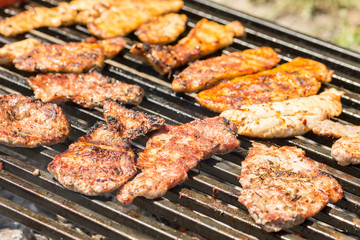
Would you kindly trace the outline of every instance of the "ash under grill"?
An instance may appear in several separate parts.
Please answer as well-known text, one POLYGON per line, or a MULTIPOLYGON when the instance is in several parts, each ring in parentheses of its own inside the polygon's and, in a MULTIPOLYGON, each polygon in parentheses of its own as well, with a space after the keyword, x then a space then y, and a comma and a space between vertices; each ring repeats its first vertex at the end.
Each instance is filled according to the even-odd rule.
MULTIPOLYGON (((345 191, 345 197, 336 204, 329 204, 322 211, 299 226, 277 233, 267 233, 254 223, 244 207, 236 201, 240 190, 237 178, 241 170, 240 166, 251 144, 251 138, 240 137, 242 149, 236 153, 213 157, 200 163, 198 168, 189 172, 189 179, 181 185, 172 189, 162 198, 154 200, 136 198, 130 208, 120 205, 111 197, 87 197, 62 188, 45 169, 55 155, 67 149, 68 145, 84 134, 96 121, 103 120, 101 109, 87 110, 70 103, 61 105, 73 127, 73 131, 69 139, 64 143, 48 147, 41 147, 33 149, 13 148, 0 145, 0 160, 3 164, 3 168, 0 172, 0 187, 24 199, 65 218, 93 232, 110 239, 194 239, 183 228, 209 239, 356 239, 360 234, 360 166, 339 166, 330 155, 330 150, 333 140, 309 133, 301 137, 269 140, 272 144, 297 146, 305 150, 308 157, 325 164, 323 170, 337 179, 345 191), (33 176, 34 169, 40 169, 40 176, 33 176)), ((323 63, 335 71, 332 82, 324 84, 323 88, 332 87, 345 91, 346 95, 342 99, 344 111, 336 120, 354 124, 360 124, 360 54, 330 44, 204 0, 186 1, 181 13, 188 15, 187 32, 203 17, 225 24, 230 21, 239 20, 246 28, 247 37, 237 38, 231 46, 213 55, 267 45, 278 50, 283 63, 298 56, 316 60, 323 63)), ((170 88, 170 81, 165 77, 161 77, 149 66, 145 65, 128 52, 132 43, 138 39, 132 34, 126 38, 127 45, 120 55, 111 60, 107 60, 103 74, 125 82, 139 84, 146 92, 146 96, 142 103, 134 109, 157 114, 165 118, 167 124, 179 124, 188 122, 194 119, 215 116, 216 114, 200 106, 191 94, 175 93, 170 88)), ((29 209, 0 197, 0 214, 13 219, 56 239, 91 239, 88 235, 76 231, 61 224, 55 219, 29 209)), ((82 26, 56 28, 44 28, 13 38, 0 37, 0 45, 30 37, 37 38, 44 42, 57 43, 82 40, 90 36, 86 28, 82 26)), ((0 93, 20 93, 30 97, 34 94, 24 80, 31 74, 19 71, 12 67, 6 68, 0 66, 0 93)), ((53 6, 57 4, 57 0, 37 0, 16 8, 8 8, 0 10, 0 16, 5 17, 23 10, 28 6, 53 6)), ((141 151, 145 145, 144 141, 133 142, 134 152, 141 151)))

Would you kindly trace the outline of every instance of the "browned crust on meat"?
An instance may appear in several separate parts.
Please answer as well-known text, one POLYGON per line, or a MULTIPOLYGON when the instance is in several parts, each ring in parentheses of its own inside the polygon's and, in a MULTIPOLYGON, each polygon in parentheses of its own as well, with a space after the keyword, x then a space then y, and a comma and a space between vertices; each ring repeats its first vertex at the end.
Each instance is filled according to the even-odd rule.
POLYGON ((168 44, 176 40, 181 33, 185 30, 186 26, 187 16, 184 14, 169 13, 158 17, 156 17, 141 25, 135 32, 137 36, 142 42, 150 44, 158 44, 162 45, 164 44, 168 44))
POLYGON ((136 168, 134 162, 134 155, 129 142, 123 140, 119 134, 122 130, 120 125, 113 121, 106 123, 97 123, 84 137, 80 137, 78 141, 70 145, 68 150, 56 156, 48 166, 48 169, 63 186, 71 190, 82 193, 86 195, 93 196, 100 195, 116 189, 133 176, 136 172, 136 168))
POLYGON ((212 88, 202 91, 197 95, 196 100, 202 105, 215 112, 222 112, 226 110, 239 108, 243 105, 258 104, 268 102, 273 102, 313 95, 317 93, 321 86, 321 82, 330 82, 333 71, 327 70, 326 66, 318 62, 308 59, 299 57, 288 63, 283 64, 278 67, 255 74, 238 77, 232 80, 219 84, 212 88))
POLYGON ((230 122, 221 117, 215 117, 202 120, 195 120, 189 123, 178 126, 166 126, 155 132, 147 143, 145 150, 140 154, 137 163, 137 167, 143 171, 135 177, 135 178, 121 187, 117 194, 117 199, 124 204, 130 204, 136 196, 142 196, 151 199, 163 196, 167 190, 181 183, 187 179, 187 172, 198 164, 199 161, 210 157, 214 154, 224 154, 238 149, 240 145, 240 141, 236 137, 236 126, 230 122))
POLYGON ((195 62, 188 67, 175 77, 171 87, 174 91, 185 92, 193 92, 212 87, 220 81, 226 79, 231 79, 240 76, 259 72, 272 67, 276 65, 280 60, 275 51, 269 47, 261 47, 256 49, 250 49, 240 52, 234 52, 230 54, 195 62))
POLYGON ((116 119, 118 123, 122 124, 125 130, 121 134, 123 138, 129 139, 133 139, 137 138, 157 129, 158 129, 164 125, 165 121, 164 119, 160 117, 155 115, 151 115, 137 111, 132 110, 124 107, 117 101, 112 100, 108 99, 103 102, 104 106, 104 115, 106 122, 114 118, 116 119))
POLYGON ((244 33, 244 28, 237 20, 226 25, 222 25, 206 19, 201 19, 185 38, 181 39, 176 45, 170 46, 151 45, 140 43, 133 45, 130 51, 132 53, 144 56, 149 63, 161 74, 165 74, 171 72, 171 69, 175 68, 184 64, 212 53, 233 43, 233 38, 236 36, 242 36, 244 33))
POLYGON ((62 142, 69 136, 71 129, 70 124, 67 119, 61 108, 54 104, 45 104, 39 100, 38 100, 20 95, 2 95, 0 98, 0 143, 10 146, 21 147, 28 147, 30 148, 42 145, 49 145, 62 142))
POLYGON ((240 182, 243 188, 239 197, 239 201, 248 208, 249 212, 256 222, 262 226, 266 231, 279 231, 296 225, 301 223, 307 218, 317 213, 328 203, 333 203, 339 201, 344 195, 343 190, 336 180, 319 170, 317 163, 304 156, 305 152, 299 148, 286 146, 279 148, 273 146, 269 148, 262 144, 254 142, 247 157, 242 163, 242 170, 240 178, 240 182))
POLYGON ((39 98, 46 102, 60 103, 68 101, 74 102, 84 107, 89 108, 97 106, 101 106, 103 101, 107 98, 117 100, 125 104, 129 104, 136 105, 140 104, 144 96, 144 91, 140 86, 124 83, 112 78, 107 77, 95 72, 81 74, 67 73, 45 74, 38 74, 37 76, 28 78, 27 82, 34 91, 36 98, 39 98))
POLYGON ((31 51, 37 46, 41 43, 36 39, 30 38, 24 40, 4 45, 0 50, 0 64, 7 64, 5 65, 11 64, 15 58, 27 53, 31 51))

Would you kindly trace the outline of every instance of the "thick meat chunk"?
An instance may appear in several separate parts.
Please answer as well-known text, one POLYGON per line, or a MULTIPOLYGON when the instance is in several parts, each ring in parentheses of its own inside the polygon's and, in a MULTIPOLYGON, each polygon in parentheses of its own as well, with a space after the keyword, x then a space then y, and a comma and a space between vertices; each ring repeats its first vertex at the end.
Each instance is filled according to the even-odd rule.
POLYGON ((238 77, 232 80, 219 84, 212 88, 202 91, 197 95, 196 100, 202 105, 215 112, 220 112, 231 109, 237 109, 244 105, 257 104, 269 102, 274 102, 313 95, 317 93, 321 86, 322 82, 330 82, 333 71, 328 71, 325 65, 315 61, 298 57, 288 63, 283 64, 278 67, 255 74, 238 77))
POLYGON ((89 108, 102 105, 102 102, 107 98, 117 100, 125 104, 133 104, 135 105, 140 104, 144 95, 144 90, 137 85, 126 84, 115 79, 103 76, 99 73, 93 72, 92 73, 78 74, 71 73, 43 74, 28 78, 27 81, 30 86, 34 91, 35 97, 40 99, 45 102, 62 103, 62 102, 71 101, 76 103, 84 107, 89 108))
POLYGON ((38 100, 20 95, 10 95, 4 95, 0 96, 0 143, 11 146, 20 147, 36 147, 42 145, 50 145, 62 142, 70 135, 71 126, 61 108, 54 104, 45 104, 39 100, 38 100))
POLYGON ((186 26, 187 16, 183 14, 171 13, 157 17, 156 17, 141 25, 136 31, 137 36, 142 42, 150 44, 167 44, 172 42, 176 40, 181 33, 185 30, 186 26))
POLYGON ((142 196, 151 199, 163 196, 167 190, 181 183, 187 179, 187 172, 198 164, 199 161, 210 157, 214 154, 224 154, 238 149, 240 145, 240 141, 236 137, 236 128, 234 124, 220 117, 215 117, 202 120, 196 120, 189 123, 178 126, 167 126, 159 130, 153 134, 147 143, 144 151, 140 153, 137 162, 137 167, 142 171, 135 178, 121 187, 118 192, 117 197, 121 203, 128 204, 132 202, 135 197, 142 196))
POLYGON ((233 43, 233 38, 236 36, 242 36, 244 33, 244 28, 237 20, 226 25, 222 25, 206 19, 201 19, 185 38, 181 39, 176 45, 171 46, 151 45, 140 43, 135 44, 130 51, 130 52, 144 56, 147 61, 161 74, 165 74, 171 72, 172 69, 185 64, 186 63, 210 54, 233 43))
POLYGON ((234 52, 230 54, 195 62, 193 63, 174 78, 171 88, 175 91, 184 92, 193 92, 209 88, 216 84, 220 81, 226 79, 231 79, 240 76, 259 72, 271 68, 277 64, 280 60, 275 51, 269 47, 261 47, 257 49, 249 49, 242 52, 234 52))
POLYGON ((242 163, 242 169, 240 178, 240 182, 243 188, 239 198, 239 202, 246 206, 250 214, 258 224, 268 232, 279 231, 300 224, 307 218, 312 216, 319 212, 328 203, 333 203, 339 201, 343 196, 343 190, 336 180, 319 170, 317 163, 304 156, 305 152, 301 149, 287 146, 279 148, 274 146, 268 147, 262 144, 254 142, 253 147, 249 150, 249 154, 242 163))
POLYGON ((42 27, 58 27, 64 25, 69 25, 74 24, 77 12, 68 4, 64 2, 57 7, 52 8, 40 7, 36 7, 25 11, 18 14, 18 15, 0 20, 0 34, 1 34, 7 37, 14 36, 18 34, 27 32, 34 29, 42 27))
POLYGON ((267 138, 273 138, 290 137, 298 135, 302 135, 311 130, 313 123, 335 116, 339 116, 342 111, 342 107, 340 99, 344 92, 336 90, 332 88, 317 95, 278 102, 249 105, 242 106, 238 109, 228 110, 221 113, 221 116, 233 122, 237 125, 239 135, 244 135, 252 137, 267 138))

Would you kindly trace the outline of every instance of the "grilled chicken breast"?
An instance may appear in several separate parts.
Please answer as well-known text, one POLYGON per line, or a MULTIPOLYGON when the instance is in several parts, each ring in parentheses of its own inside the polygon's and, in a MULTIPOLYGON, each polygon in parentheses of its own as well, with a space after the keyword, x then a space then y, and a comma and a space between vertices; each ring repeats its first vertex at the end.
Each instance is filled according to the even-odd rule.
POLYGON ((1 34, 7 37, 16 35, 27 32, 34 29, 42 27, 58 27, 64 25, 70 25, 74 23, 77 12, 67 3, 63 2, 57 7, 51 8, 41 7, 37 7, 27 10, 16 15, 12 17, 6 18, 0 21, 0 34, 1 34))
POLYGON ((182 92, 194 92, 208 88, 209 88, 216 84, 220 81, 226 79, 231 79, 240 76, 259 72, 271 68, 277 64, 280 60, 275 51, 269 47, 261 47, 257 49, 249 49, 242 52, 234 52, 230 54, 199 61, 193 63, 174 78, 171 88, 175 91, 182 92))
POLYGON ((89 17, 87 23, 87 27, 91 34, 101 38, 109 38, 117 36, 124 36, 137 29, 140 25, 154 17, 170 12, 176 12, 180 10, 183 5, 183 1, 177 0, 168 0, 170 1, 156 0, 149 1, 141 0, 124 0, 122 1, 114 1, 109 4, 105 3, 96 4, 92 9, 87 12, 83 12, 82 14, 89 17))
POLYGON ((32 72, 68 72, 79 73, 87 71, 91 69, 100 69, 103 67, 105 58, 115 56, 126 44, 125 40, 119 37, 120 38, 94 42, 93 39, 88 40, 84 42, 72 42, 61 45, 54 44, 50 45, 42 44, 36 47, 31 51, 14 59, 13 63, 17 69, 32 72))
POLYGON ((239 202, 246 206, 250 214, 259 225, 268 232, 275 232, 292 227, 301 223, 307 218, 312 216, 319 212, 328 202, 333 203, 339 201, 343 196, 343 190, 336 180, 327 175, 318 168, 318 164, 305 156, 305 152, 301 149, 287 146, 279 148, 273 146, 269 148, 262 144, 254 142, 253 147, 249 149, 249 154, 242 163, 242 169, 240 178, 240 182, 243 188, 239 198, 239 202))
POLYGON ((319 121, 311 124, 312 129, 315 134, 323 135, 333 137, 340 138, 333 145, 331 149, 331 155, 340 165, 345 166, 351 164, 360 164, 360 126, 345 125, 340 123, 334 122, 330 120, 326 120, 322 121, 319 121))
POLYGON ((137 167, 142 171, 135 178, 122 186, 118 191, 117 198, 122 204, 128 204, 132 202, 135 197, 142 196, 151 199, 163 196, 167 190, 181 183, 187 179, 187 172, 198 164, 198 162, 209 157, 214 154, 224 154, 238 149, 240 142, 236 137, 236 128, 234 124, 220 117, 215 117, 202 120, 196 120, 189 123, 178 126, 167 126, 159 130, 153 134, 147 143, 144 151, 140 153, 137 162, 137 167))
POLYGON ((150 44, 168 44, 176 40, 181 33, 185 30, 186 26, 187 16, 184 14, 169 13, 158 17, 156 17, 141 25, 136 31, 137 36, 142 42, 150 44))
POLYGON ((221 113, 221 116, 237 124, 238 134, 252 137, 265 138, 275 138, 292 137, 298 135, 302 135, 311 130, 311 123, 327 119, 331 117, 340 115, 342 111, 342 107, 340 99, 344 92, 336 90, 332 88, 317 95, 278 102, 249 105, 242 106, 238 109, 228 110, 221 113))
POLYGON ((201 19, 185 38, 181 39, 176 45, 170 46, 151 45, 140 43, 135 44, 131 49, 130 52, 144 56, 149 63, 161 74, 165 74, 171 72, 171 69, 183 65, 188 62, 203 57, 227 46, 233 43, 233 38, 241 36, 244 34, 244 28, 237 20, 226 25, 222 25, 206 19, 201 19))
POLYGON ((136 169, 134 161, 134 155, 129 142, 125 140, 120 136, 121 126, 115 122, 110 122, 106 124, 102 123, 96 124, 84 137, 80 137, 77 142, 70 145, 66 151, 56 156, 48 166, 48 169, 63 186, 73 191, 79 192, 86 195, 93 196, 103 194, 116 189, 129 179, 136 173, 136 169))
POLYGON ((110 119, 115 118, 117 122, 123 125, 126 130, 121 133, 121 136, 126 139, 135 139, 159 128, 165 124, 165 120, 155 115, 149 115, 138 111, 134 111, 123 107, 119 101, 109 100, 111 99, 107 99, 103 102, 104 116, 106 121, 110 121, 110 119))
POLYGON ((196 100, 202 105, 215 112, 222 112, 231 109, 237 109, 244 105, 256 104, 281 101, 293 98, 305 97, 316 94, 321 86, 321 82, 329 82, 334 71, 328 71, 325 65, 315 61, 298 57, 288 63, 283 64, 278 67, 255 74, 243 76, 220 84, 212 88, 202 91, 197 95, 196 100))
POLYGON ((66 117, 61 108, 54 104, 45 104, 39 100, 38 100, 20 95, 14 95, 4 95, 0 96, 0 143, 10 146, 19 147, 26 147, 30 148, 42 145, 49 145, 62 142, 67 138, 70 133, 71 127, 66 117))
POLYGON ((30 39, 32 38, 4 45, 0 50, 0 65, 5 64, 3 65, 11 64, 15 58, 27 53, 34 49, 36 46, 40 45, 40 42, 36 39, 30 39))
POLYGON ((140 86, 128 84, 118 81, 116 79, 107 77, 95 72, 80 74, 70 73, 40 74, 36 76, 28 78, 27 82, 34 91, 35 97, 40 99, 45 102, 60 103, 68 101, 71 101, 86 108, 91 108, 97 106, 101 106, 103 101, 107 98, 117 100, 125 104, 131 104, 136 105, 140 104, 144 95, 144 91, 140 86))

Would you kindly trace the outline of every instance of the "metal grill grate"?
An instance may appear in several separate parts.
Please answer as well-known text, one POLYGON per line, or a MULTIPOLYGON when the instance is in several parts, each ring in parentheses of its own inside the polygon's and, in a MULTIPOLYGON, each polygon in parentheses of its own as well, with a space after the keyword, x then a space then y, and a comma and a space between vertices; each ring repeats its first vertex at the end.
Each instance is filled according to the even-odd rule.
MULTIPOLYGON (((237 178, 241 170, 240 166, 251 143, 250 138, 240 137, 242 145, 241 151, 221 156, 216 156, 200 163, 198 168, 190 171, 188 180, 180 186, 170 190, 163 198, 152 200, 137 197, 129 209, 119 204, 111 197, 87 197, 62 188, 45 169, 55 155, 67 149, 68 145, 84 134, 96 121, 103 120, 101 109, 87 110, 70 103, 61 105, 73 127, 73 131, 70 137, 65 143, 32 149, 13 148, 0 145, 0 159, 3 163, 3 168, 0 172, 0 187, 33 203, 42 208, 64 217, 90 231, 101 235, 109 239, 193 239, 188 230, 209 239, 298 239, 306 238, 317 239, 356 239, 360 234, 360 166, 339 166, 330 156, 331 139, 309 133, 304 136, 288 139, 274 139, 269 142, 280 145, 291 145, 303 148, 309 157, 325 164, 324 171, 335 177, 345 190, 345 198, 335 204, 330 204, 318 214, 296 227, 277 233, 267 233, 254 223, 244 207, 237 201, 239 186, 237 178), (40 176, 33 176, 34 169, 40 169, 40 176)), ((335 71, 332 82, 324 84, 323 88, 334 87, 345 91, 346 95, 342 99, 344 111, 337 120, 348 123, 359 124, 360 114, 360 54, 287 29, 243 13, 203 0, 186 1, 181 12, 188 16, 188 29, 194 26, 197 21, 204 17, 224 24, 237 19, 246 26, 247 37, 236 39, 233 45, 213 55, 262 46, 268 46, 278 49, 283 63, 297 56, 309 58, 322 62, 335 71)), ((146 90, 146 96, 140 106, 133 108, 165 117, 167 124, 179 124, 188 122, 194 119, 215 116, 215 114, 200 106, 194 99, 194 95, 173 92, 170 88, 170 81, 164 77, 160 77, 151 67, 145 65, 128 52, 131 45, 138 39, 133 34, 126 38, 127 46, 120 55, 108 61, 102 73, 128 83, 136 83, 146 90)), ((34 211, 0 197, 0 213, 56 239, 91 239, 88 235, 71 229, 59 223, 56 219, 34 211)), ((0 37, 1 45, 7 43, 31 37, 50 43, 58 43, 82 40, 90 35, 85 27, 77 25, 72 27, 44 28, 13 38, 0 37)), ((19 93, 29 96, 34 94, 24 80, 30 74, 19 71, 12 67, 0 67, 0 92, 5 93, 19 93)), ((19 12, 30 6, 55 6, 58 0, 37 0, 15 8, 8 8, 0 10, 0 16, 5 17, 19 12)), ((140 140, 133 143, 134 152, 141 151, 146 143, 140 140)))

